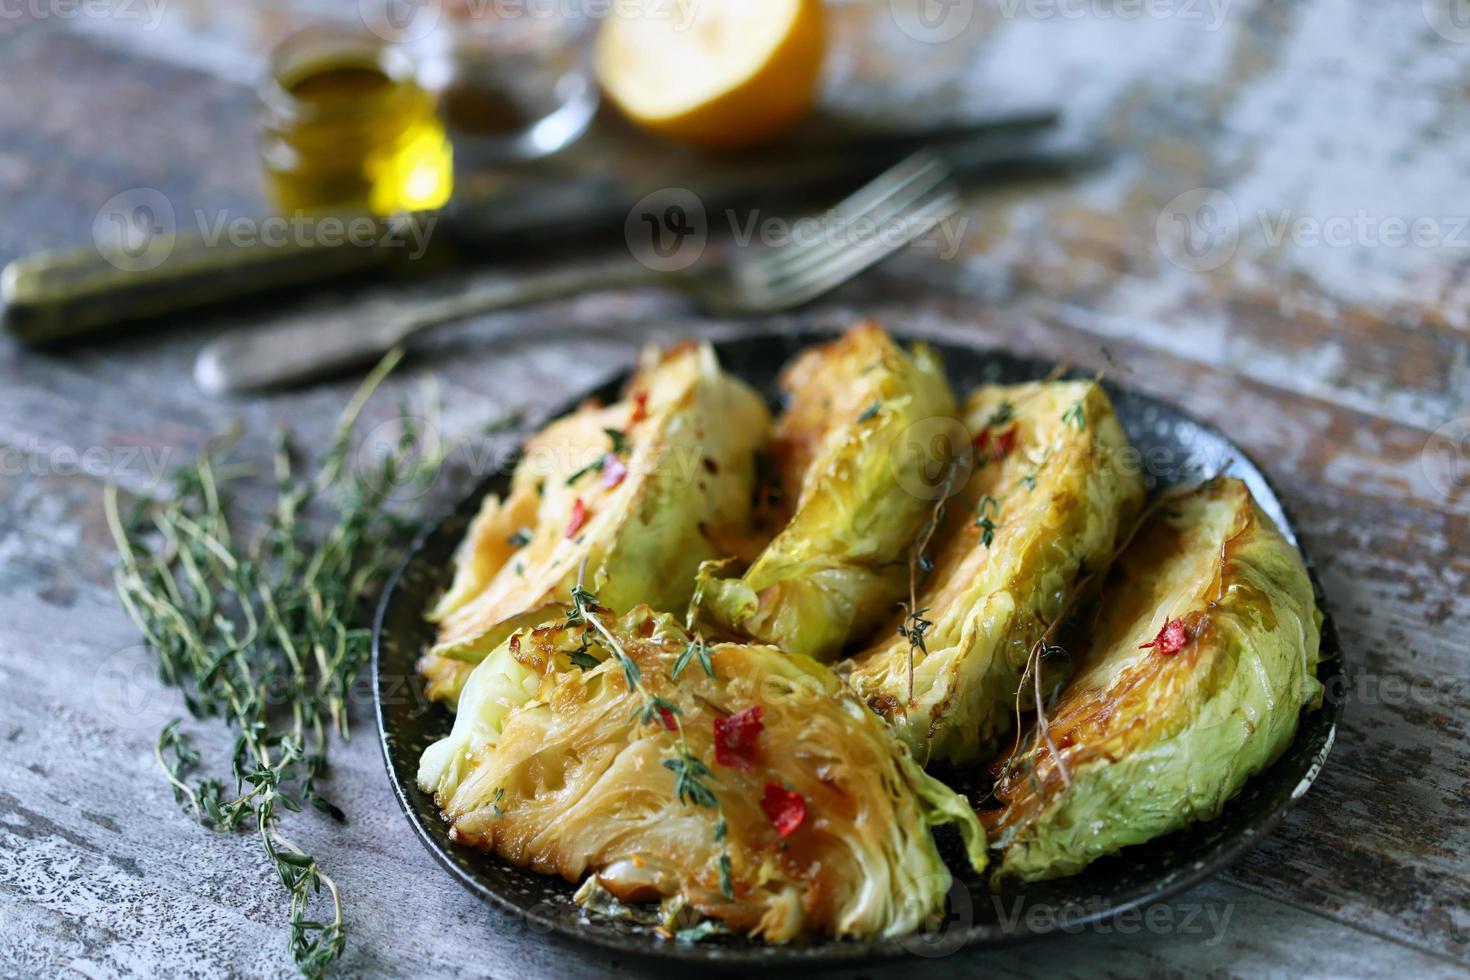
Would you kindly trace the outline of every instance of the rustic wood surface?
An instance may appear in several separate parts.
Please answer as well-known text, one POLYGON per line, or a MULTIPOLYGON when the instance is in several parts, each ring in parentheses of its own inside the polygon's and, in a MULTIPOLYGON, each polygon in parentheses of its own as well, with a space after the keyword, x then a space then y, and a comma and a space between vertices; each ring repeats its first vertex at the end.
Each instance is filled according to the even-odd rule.
MULTIPOLYGON (((874 968, 914 975, 1465 975, 1470 962, 1470 485, 1470 207, 1461 191, 1470 166, 1470 28, 1452 2, 989 0, 929 7, 964 29, 944 42, 899 1, 837 7, 827 104, 838 110, 914 121, 1060 102, 1073 135, 1107 141, 1112 161, 1075 177, 971 191, 958 255, 917 248, 786 322, 836 327, 863 313, 905 330, 993 344, 1112 372, 1219 423, 1264 466, 1300 522, 1350 663, 1346 720, 1324 774, 1283 825, 1235 868, 1144 919, 1024 947, 874 968)), ((0 975, 275 976, 287 974, 282 895, 252 838, 211 834, 179 813, 151 758, 156 728, 181 707, 156 681, 110 586, 112 555, 98 502, 107 480, 139 493, 162 493, 161 474, 239 418, 249 452, 285 423, 320 445, 352 383, 246 401, 209 401, 187 379, 200 344, 238 322, 212 316, 120 342, 43 355, 0 341, 0 975)), ((253 76, 268 42, 310 17, 351 18, 357 5, 317 0, 258 8, 217 0, 79 4, 40 0, 0 7, 0 261, 43 247, 85 244, 102 203, 130 187, 156 188, 183 213, 263 214, 253 150, 253 76)), ((297 832, 345 891, 352 937, 342 975, 624 976, 652 968, 546 938, 483 906, 452 883, 415 841, 391 796, 363 698, 354 739, 337 750, 330 789, 351 817, 345 829, 307 816, 297 832)), ((642 340, 737 333, 748 325, 704 320, 675 298, 649 290, 603 294, 482 319, 427 342, 389 387, 438 379, 450 434, 471 434, 512 407, 536 415, 628 361, 642 340)), ((450 499, 488 456, 460 457, 435 490, 450 499)), ((372 422, 390 417, 391 396, 372 406, 372 422)))

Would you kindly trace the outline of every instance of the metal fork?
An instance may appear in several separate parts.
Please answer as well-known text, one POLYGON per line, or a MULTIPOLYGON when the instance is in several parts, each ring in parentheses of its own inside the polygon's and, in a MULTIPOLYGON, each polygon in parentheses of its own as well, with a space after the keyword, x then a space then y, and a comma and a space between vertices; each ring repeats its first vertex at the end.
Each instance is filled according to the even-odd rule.
POLYGON ((200 387, 212 394, 236 393, 302 382, 369 362, 420 333, 452 321, 530 303, 614 287, 657 285, 681 292, 709 313, 724 316, 760 315, 796 307, 823 295, 930 231, 958 210, 958 195, 947 164, 934 152, 920 151, 881 174, 833 208, 822 222, 807 221, 802 227, 817 233, 765 250, 733 249, 720 256, 702 257, 688 269, 672 272, 635 262, 554 271, 510 281, 484 273, 475 274, 457 294, 436 299, 385 294, 343 307, 294 315, 263 330, 224 337, 202 350, 194 374, 200 387))

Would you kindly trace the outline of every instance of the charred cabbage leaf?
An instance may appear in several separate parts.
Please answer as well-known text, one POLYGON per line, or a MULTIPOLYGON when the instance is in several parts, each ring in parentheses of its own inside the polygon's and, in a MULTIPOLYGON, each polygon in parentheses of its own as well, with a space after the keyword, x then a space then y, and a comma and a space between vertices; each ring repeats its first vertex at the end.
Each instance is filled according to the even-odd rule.
POLYGON ((1083 665, 1048 713, 1046 733, 1035 730, 1002 770, 995 794, 1006 807, 986 817, 1005 855, 998 873, 1031 880, 1073 874, 1097 858, 1216 815, 1248 778, 1274 761, 1294 738, 1301 709, 1321 706, 1322 687, 1316 678, 1321 619, 1301 557, 1254 503, 1245 485, 1236 479, 1218 479, 1155 510, 1117 563, 1085 632, 1092 637, 1083 665))
POLYGON ((919 575, 916 599, 876 640, 853 658, 849 678, 854 688, 890 723, 920 761, 972 762, 991 750, 1012 724, 1018 690, 1033 647, 1062 611, 1079 577, 1104 565, 1116 548, 1121 531, 1133 526, 1145 493, 1138 466, 1105 392, 1093 381, 984 386, 969 397, 963 411, 974 449, 974 469, 965 487, 945 504, 929 549, 932 571, 919 575))
POLYGON ((983 831, 969 803, 923 771, 878 719, 819 662, 767 646, 716 644, 702 649, 669 617, 639 606, 619 620, 594 605, 592 613, 617 642, 618 652, 577 616, 521 633, 484 658, 465 690, 452 735, 424 753, 419 784, 435 796, 458 842, 483 848, 516 864, 584 883, 578 899, 590 903, 609 892, 623 902, 661 901, 667 921, 717 920, 730 929, 776 942, 807 934, 890 936, 912 931, 941 913, 951 879, 929 833, 932 824, 957 823, 977 871, 986 863, 983 831))
POLYGON ((923 453, 905 452, 904 435, 917 424, 954 415, 953 398, 937 356, 920 344, 909 354, 871 323, 852 328, 839 340, 804 352, 779 379, 788 404, 776 425, 770 447, 789 519, 740 578, 723 578, 725 566, 704 568, 700 590, 702 617, 726 630, 824 660, 835 657, 844 644, 873 628, 902 595, 905 588, 904 556, 933 503, 923 491, 932 462, 923 453))
POLYGON ((658 609, 683 611, 690 599, 700 563, 721 555, 711 538, 718 529, 744 530, 750 521, 755 452, 769 431, 769 415, 762 400, 749 387, 722 371, 710 346, 689 343, 659 355, 650 351, 622 401, 608 406, 589 403, 551 424, 527 442, 506 497, 488 496, 458 552, 453 584, 428 617, 441 626, 438 642, 420 664, 432 697, 454 704, 473 665, 517 629, 542 622, 566 604, 584 561, 587 584, 623 609, 641 601, 658 609))

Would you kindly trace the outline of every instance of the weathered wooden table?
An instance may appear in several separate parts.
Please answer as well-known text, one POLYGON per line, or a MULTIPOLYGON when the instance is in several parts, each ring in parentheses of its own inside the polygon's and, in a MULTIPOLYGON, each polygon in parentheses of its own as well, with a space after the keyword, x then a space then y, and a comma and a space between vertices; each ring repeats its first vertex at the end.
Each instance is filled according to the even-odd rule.
MULTIPOLYGON (((889 966, 910 975, 1462 975, 1470 962, 1470 494, 1470 207, 1462 193, 1470 165, 1470 27, 1431 1, 990 0, 915 8, 901 1, 839 8, 829 103, 906 119, 1062 102, 1073 128, 1111 141, 1113 162, 1072 178, 973 191, 958 255, 917 248, 788 322, 835 327, 865 313, 908 331, 959 337, 1112 371, 1221 424, 1264 466, 1300 519, 1341 632, 1353 685, 1337 746, 1318 783, 1279 829, 1233 870, 1144 917, 1025 947, 889 966)), ((166 492, 160 476, 237 417, 246 423, 245 451, 262 451, 283 422, 321 444, 351 382, 232 404, 206 400, 188 380, 199 345, 233 324, 210 318, 118 343, 43 355, 0 340, 0 973, 11 975, 283 976, 283 896, 252 839, 208 833, 179 812, 151 758, 158 723, 181 711, 175 694, 159 686, 111 589, 112 552, 98 501, 106 480, 138 493, 166 492)), ((154 187, 184 213, 261 215, 249 81, 268 42, 305 18, 354 16, 354 5, 299 2, 263 10, 217 0, 40 0, 0 6, 0 257, 87 241, 97 210, 120 190, 154 187)), ((307 817, 297 831, 345 890, 352 933, 342 975, 604 976, 637 973, 639 965, 552 941, 481 905, 448 880, 416 842, 393 801, 363 703, 354 740, 337 751, 330 790, 351 816, 345 828, 307 817)), ((510 407, 536 414, 628 361, 641 340, 740 332, 747 325, 701 320, 667 294, 607 293, 479 320, 429 343, 390 386, 439 379, 450 433, 472 433, 510 407)))

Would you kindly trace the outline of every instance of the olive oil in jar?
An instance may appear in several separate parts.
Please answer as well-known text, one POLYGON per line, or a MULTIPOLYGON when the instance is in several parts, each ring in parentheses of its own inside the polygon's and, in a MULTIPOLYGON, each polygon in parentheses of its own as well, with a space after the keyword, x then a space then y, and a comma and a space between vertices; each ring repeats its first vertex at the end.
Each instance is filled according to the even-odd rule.
POLYGON ((367 212, 384 215, 439 207, 447 201, 452 187, 452 150, 442 122, 436 114, 435 97, 418 85, 406 56, 370 37, 327 29, 311 29, 288 38, 273 53, 269 75, 262 88, 263 116, 260 149, 272 198, 281 212, 367 212))

